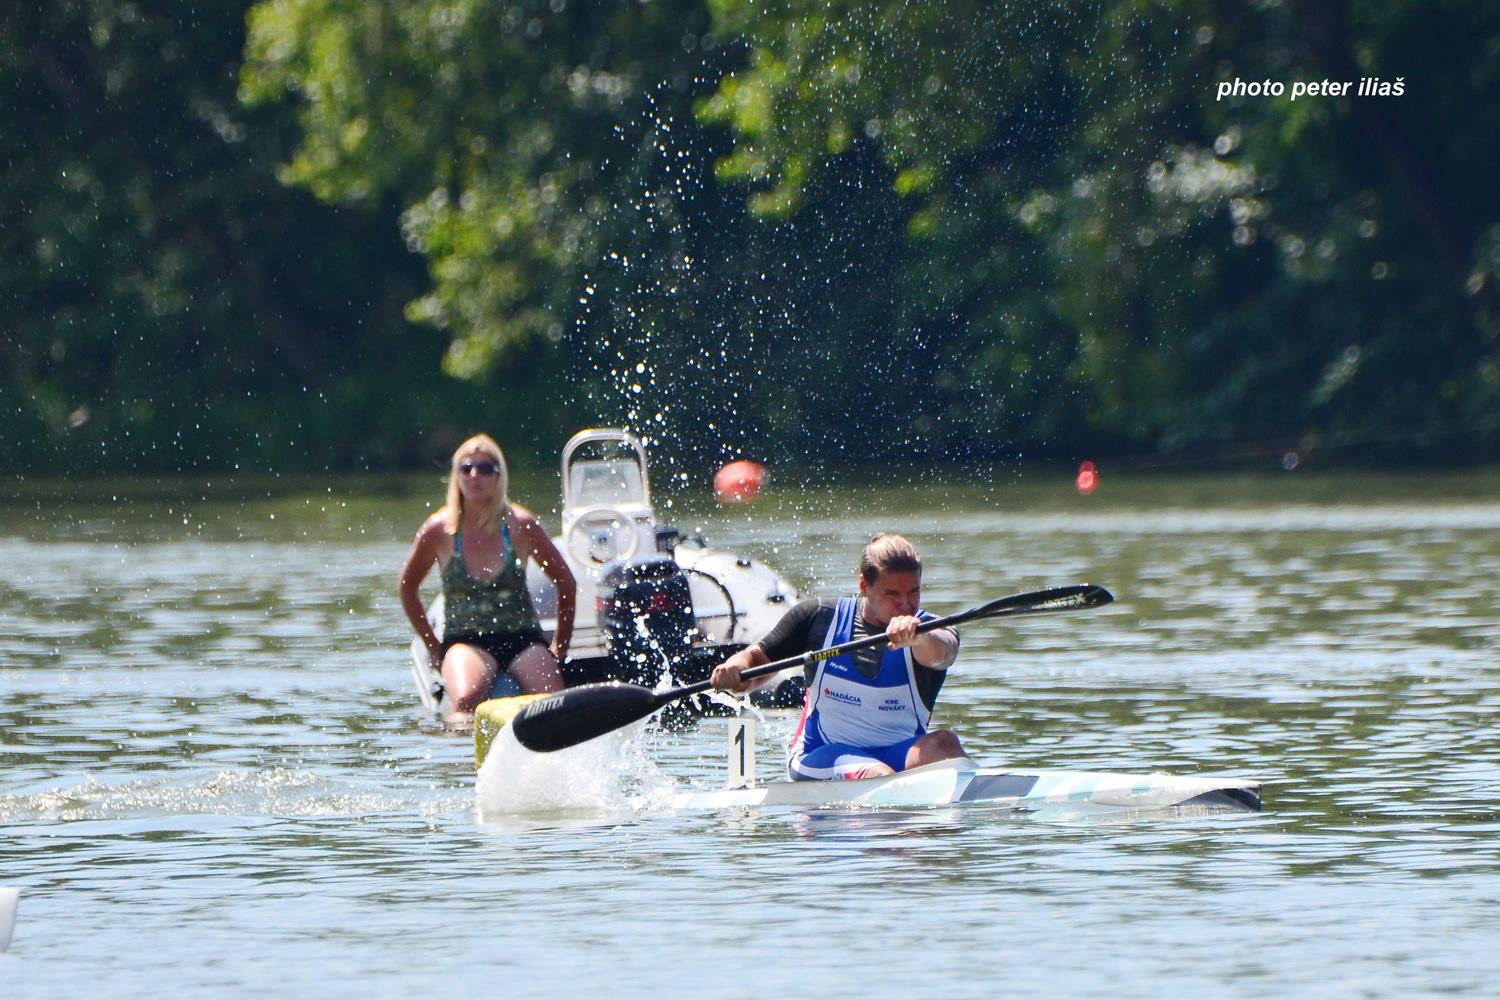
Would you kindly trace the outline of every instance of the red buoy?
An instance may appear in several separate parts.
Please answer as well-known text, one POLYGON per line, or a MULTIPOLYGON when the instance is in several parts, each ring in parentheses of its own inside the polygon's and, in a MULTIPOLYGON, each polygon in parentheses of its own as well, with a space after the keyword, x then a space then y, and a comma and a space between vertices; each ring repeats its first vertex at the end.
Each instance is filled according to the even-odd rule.
POLYGON ((1094 463, 1087 460, 1081 463, 1075 482, 1078 490, 1081 494, 1088 495, 1096 490, 1098 483, 1097 469, 1094 463))
POLYGON ((769 481, 769 474, 765 467, 756 462, 748 460, 738 460, 725 465, 715 474, 713 482, 715 495, 720 503, 747 503, 755 501, 769 481))

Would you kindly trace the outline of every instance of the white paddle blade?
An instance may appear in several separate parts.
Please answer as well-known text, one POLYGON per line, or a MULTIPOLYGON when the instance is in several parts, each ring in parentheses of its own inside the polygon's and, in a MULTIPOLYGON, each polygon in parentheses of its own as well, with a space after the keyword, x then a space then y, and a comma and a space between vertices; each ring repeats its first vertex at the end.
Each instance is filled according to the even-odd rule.
POLYGON ((18 906, 19 889, 12 887, 0 887, 0 952, 5 952, 9 947, 13 934, 16 914, 18 906))

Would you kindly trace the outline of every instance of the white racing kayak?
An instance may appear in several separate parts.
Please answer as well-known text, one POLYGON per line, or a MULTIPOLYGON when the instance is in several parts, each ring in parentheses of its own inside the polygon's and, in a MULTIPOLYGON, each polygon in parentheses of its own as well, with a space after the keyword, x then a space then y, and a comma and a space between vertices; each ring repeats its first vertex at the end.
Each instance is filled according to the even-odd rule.
POLYGON ((986 768, 967 758, 940 762, 884 777, 826 781, 775 781, 760 786, 691 792, 676 796, 672 805, 678 811, 709 811, 743 807, 805 807, 874 806, 924 807, 974 805, 1030 810, 1065 804, 1148 811, 1184 808, 1205 812, 1240 812, 1261 810, 1261 784, 1246 779, 1076 771, 986 768))
MULTIPOLYGON (((674 797, 673 808, 678 811, 711 811, 747 807, 932 807, 970 805, 1031 811, 1060 805, 1132 811, 1178 810, 1199 813, 1255 812, 1261 810, 1261 783, 1240 778, 984 767, 969 758, 942 761, 896 774, 864 779, 755 783, 755 722, 746 716, 728 720, 727 788, 686 792, 674 797)), ((486 701, 476 711, 475 740, 476 769, 482 765, 499 733, 524 706, 546 695, 530 695, 486 701)))

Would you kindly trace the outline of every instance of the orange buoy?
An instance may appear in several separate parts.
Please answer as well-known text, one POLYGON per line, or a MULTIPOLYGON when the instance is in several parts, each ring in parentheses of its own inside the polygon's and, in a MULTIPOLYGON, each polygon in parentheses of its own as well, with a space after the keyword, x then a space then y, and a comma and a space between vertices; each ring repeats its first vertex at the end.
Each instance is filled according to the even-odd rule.
POLYGON ((739 460, 725 464, 715 475, 713 482, 715 497, 721 503, 747 503, 755 501, 769 481, 769 474, 765 467, 756 462, 748 460, 739 460))
POLYGON ((1075 482, 1078 490, 1081 494, 1088 495, 1096 490, 1098 483, 1098 478, 1096 466, 1092 461, 1083 461, 1080 466, 1075 482))

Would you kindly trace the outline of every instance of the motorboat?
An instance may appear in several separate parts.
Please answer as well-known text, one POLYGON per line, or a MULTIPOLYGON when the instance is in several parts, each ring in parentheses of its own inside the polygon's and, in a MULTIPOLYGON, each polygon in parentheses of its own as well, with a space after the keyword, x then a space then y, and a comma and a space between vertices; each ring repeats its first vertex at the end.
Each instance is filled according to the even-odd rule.
MULTIPOLYGON (((800 597, 796 587, 770 567, 756 559, 712 547, 699 533, 686 534, 659 519, 652 501, 646 449, 638 437, 623 428, 599 428, 580 431, 565 444, 561 457, 561 530, 554 540, 578 583, 573 636, 563 671, 566 686, 612 680, 649 685, 691 682, 706 677, 714 665, 765 635, 800 597)), ((431 669, 420 638, 411 643, 412 673, 423 704, 429 711, 446 713, 441 677, 431 669)), ((527 568, 527 585, 544 632, 550 637, 556 630, 557 592, 552 582, 533 561, 527 568)), ((792 671, 756 696, 767 705, 800 705, 802 694, 800 671, 792 671)), ((522 693, 508 674, 501 674, 490 697, 499 698, 522 693)), ((429 617, 441 638, 442 596, 429 607, 429 617)))

